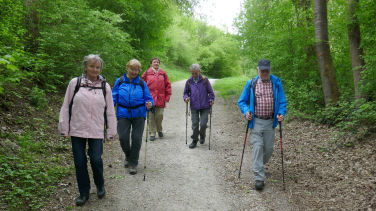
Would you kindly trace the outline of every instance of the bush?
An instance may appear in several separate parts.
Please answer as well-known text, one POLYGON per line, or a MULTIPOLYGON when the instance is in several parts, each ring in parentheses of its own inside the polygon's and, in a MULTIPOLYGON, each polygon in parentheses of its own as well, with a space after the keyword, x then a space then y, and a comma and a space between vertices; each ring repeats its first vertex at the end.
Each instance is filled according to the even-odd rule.
POLYGON ((33 106, 37 107, 38 110, 43 109, 48 103, 48 101, 46 97, 45 91, 35 86, 32 90, 30 94, 30 102, 33 106))

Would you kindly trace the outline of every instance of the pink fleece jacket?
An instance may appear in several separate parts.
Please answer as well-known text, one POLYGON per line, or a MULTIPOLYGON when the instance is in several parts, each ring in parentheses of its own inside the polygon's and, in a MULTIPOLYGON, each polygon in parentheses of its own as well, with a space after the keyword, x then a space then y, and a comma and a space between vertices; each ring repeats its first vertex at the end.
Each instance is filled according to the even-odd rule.
MULTIPOLYGON (((72 108, 72 112, 69 131, 69 105, 72 99, 77 81, 77 78, 73 78, 68 85, 63 104, 60 111, 59 122, 58 128, 61 135, 68 136, 73 136, 83 138, 103 139, 104 135, 104 108, 107 103, 107 120, 108 124, 107 133, 107 139, 113 138, 116 134, 116 118, 113 103, 112 94, 110 85, 106 82, 106 102, 105 102, 102 89, 93 89, 81 87, 74 97, 72 108)), ((101 87, 102 80, 98 80, 94 82, 87 80, 88 86, 101 87)), ((84 77, 82 77, 81 82, 82 86, 86 83, 84 77)))

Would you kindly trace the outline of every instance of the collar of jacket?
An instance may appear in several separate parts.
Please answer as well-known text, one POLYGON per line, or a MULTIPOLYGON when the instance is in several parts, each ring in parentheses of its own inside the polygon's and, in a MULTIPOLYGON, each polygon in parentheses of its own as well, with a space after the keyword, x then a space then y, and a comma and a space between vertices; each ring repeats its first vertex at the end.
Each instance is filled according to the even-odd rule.
POLYGON ((131 79, 129 78, 127 73, 125 73, 124 76, 124 81, 136 83, 139 83, 140 81, 140 76, 139 75, 136 77, 131 80, 133 81, 129 80, 131 79))
POLYGON ((88 79, 86 74, 84 72, 81 76, 81 84, 83 85, 92 86, 102 82, 102 81, 106 81, 105 77, 104 77, 101 75, 99 75, 97 80, 96 81, 92 81, 88 79), (86 83, 87 81, 87 85, 86 83))
POLYGON ((151 66, 147 71, 148 73, 147 72, 148 76, 150 74, 155 74, 160 75, 165 74, 165 71, 161 68, 159 68, 157 73, 156 74, 151 66))
MULTIPOLYGON (((274 84, 281 82, 280 81, 280 79, 272 74, 270 74, 270 79, 273 85, 274 84)), ((256 81, 259 79, 259 75, 258 74, 255 78, 255 82, 256 81)))
MULTIPOLYGON (((201 74, 199 74, 198 81, 199 83, 202 79, 203 81, 203 78, 201 74)), ((192 75, 191 76, 189 80, 194 81, 194 79, 192 75)))

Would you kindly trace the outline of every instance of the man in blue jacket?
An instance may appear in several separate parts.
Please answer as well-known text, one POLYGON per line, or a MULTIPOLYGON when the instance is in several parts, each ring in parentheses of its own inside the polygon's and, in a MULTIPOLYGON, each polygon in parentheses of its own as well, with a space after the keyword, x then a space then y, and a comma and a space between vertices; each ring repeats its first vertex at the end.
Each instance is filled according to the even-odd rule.
POLYGON ((252 80, 248 81, 238 101, 238 106, 245 117, 248 121, 248 125, 251 130, 251 134, 250 136, 252 147, 253 173, 254 171, 255 189, 261 191, 264 187, 265 175, 264 166, 269 160, 272 155, 275 137, 275 129, 278 124, 278 121, 283 121, 287 110, 286 108, 287 103, 281 80, 277 77, 271 74, 270 61, 266 59, 263 59, 259 61, 257 69, 259 74, 252 80))
POLYGON ((189 146, 191 149, 196 147, 198 140, 200 134, 200 144, 204 144, 205 140, 208 117, 211 107, 214 103, 215 96, 211 85, 208 79, 200 74, 200 66, 197 64, 192 64, 190 68, 192 75, 186 82, 184 92, 183 98, 186 103, 190 102, 192 117, 192 126, 193 134, 191 137, 193 141, 189 146))

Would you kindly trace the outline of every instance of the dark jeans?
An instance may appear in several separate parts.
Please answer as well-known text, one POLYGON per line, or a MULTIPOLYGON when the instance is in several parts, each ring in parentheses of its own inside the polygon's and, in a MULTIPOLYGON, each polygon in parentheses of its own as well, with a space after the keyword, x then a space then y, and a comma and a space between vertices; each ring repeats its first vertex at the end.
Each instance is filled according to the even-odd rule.
POLYGON ((200 139, 205 139, 206 133, 207 124, 208 120, 208 116, 210 112, 210 108, 206 108, 208 109, 195 110, 191 110, 191 114, 192 114, 191 118, 192 122, 192 127, 193 133, 192 137, 193 141, 197 142, 198 140, 198 135, 200 135, 200 139))
POLYGON ((127 118, 122 118, 118 120, 117 130, 119 135, 120 144, 122 149, 125 154, 125 155, 128 160, 130 166, 137 166, 138 164, 139 154, 142 142, 142 138, 145 122, 145 118, 143 117, 139 117, 131 119, 127 118), (131 129, 132 129, 131 140, 132 138, 132 142, 130 145, 130 138, 131 129))
POLYGON ((102 139, 91 139, 75 137, 71 137, 73 155, 74 157, 74 161, 76 172, 76 176, 80 195, 84 195, 89 196, 90 186, 90 182, 87 165, 86 142, 88 142, 88 154, 90 158, 90 161, 93 173, 94 182, 97 188, 101 188, 104 184, 103 169, 103 162, 101 157, 103 152, 103 146, 102 139))

